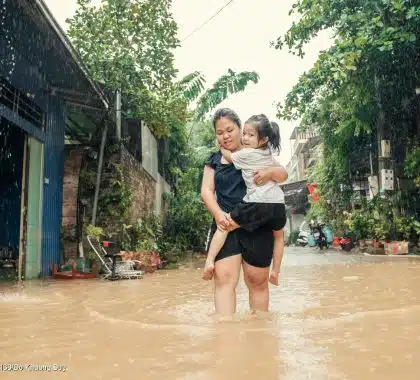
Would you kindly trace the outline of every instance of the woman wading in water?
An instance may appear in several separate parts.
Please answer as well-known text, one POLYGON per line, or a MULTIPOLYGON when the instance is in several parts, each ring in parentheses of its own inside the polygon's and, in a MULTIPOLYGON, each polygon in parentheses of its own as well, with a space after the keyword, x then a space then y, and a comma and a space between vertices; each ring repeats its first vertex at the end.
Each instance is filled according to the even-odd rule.
MULTIPOLYGON (((234 314, 236 310, 236 289, 239 279, 241 266, 243 270, 245 283, 249 291, 250 310, 268 311, 269 299, 269 292, 268 285, 270 265, 273 257, 274 241, 272 230, 266 227, 261 227, 252 232, 245 231, 241 228, 233 230, 229 233, 223 246, 216 258, 214 268, 214 276, 215 288, 214 297, 216 313, 221 314, 234 314)), ((205 164, 201 194, 203 201, 214 218, 211 230, 210 241, 217 228, 228 231, 235 227, 229 214, 243 199, 246 193, 246 187, 240 170, 237 170, 233 164, 226 162, 220 151, 211 155, 205 164)), ((219 146, 231 152, 239 151, 241 144, 241 123, 237 114, 232 110, 224 108, 217 111, 214 116, 213 122, 219 146)), ((286 171, 281 165, 255 171, 254 180, 257 185, 261 186, 270 181, 280 183, 286 181, 288 176, 286 171)))

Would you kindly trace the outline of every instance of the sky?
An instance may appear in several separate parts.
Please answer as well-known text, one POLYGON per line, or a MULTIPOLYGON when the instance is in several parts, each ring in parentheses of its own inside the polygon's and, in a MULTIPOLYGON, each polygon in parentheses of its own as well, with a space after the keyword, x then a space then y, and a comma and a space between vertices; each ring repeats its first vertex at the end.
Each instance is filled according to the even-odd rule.
MULTIPOLYGON (((298 123, 281 121, 276 118, 277 111, 275 104, 282 101, 304 71, 309 70, 318 57, 319 51, 329 47, 330 41, 326 33, 319 36, 306 46, 304 59, 290 54, 287 49, 279 51, 270 46, 270 42, 285 34, 296 17, 287 15, 295 0, 234 0, 213 19, 189 37, 185 38, 193 31, 200 26, 226 4, 229 0, 173 0, 172 10, 174 18, 178 25, 178 36, 182 43, 175 53, 175 65, 179 72, 180 78, 194 71, 200 71, 204 74, 209 87, 229 69, 236 71, 256 71, 260 77, 259 83, 249 85, 244 92, 233 95, 219 106, 234 108, 243 121, 254 114, 264 113, 272 120, 278 122, 280 126, 282 144, 281 161, 286 166, 291 156, 291 143, 289 139, 293 129, 298 123)), ((63 29, 67 30, 66 18, 72 17, 76 9, 76 0, 44 0, 47 5, 63 29)))

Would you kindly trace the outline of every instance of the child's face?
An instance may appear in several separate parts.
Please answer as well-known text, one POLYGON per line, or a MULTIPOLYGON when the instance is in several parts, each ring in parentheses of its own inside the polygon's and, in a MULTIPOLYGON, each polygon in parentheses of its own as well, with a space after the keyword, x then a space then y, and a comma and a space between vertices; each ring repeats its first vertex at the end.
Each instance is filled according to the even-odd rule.
POLYGON ((260 140, 259 137, 258 133, 255 127, 251 125, 245 124, 243 129, 242 142, 245 148, 252 148, 256 149, 260 147, 265 144, 265 140, 260 140))

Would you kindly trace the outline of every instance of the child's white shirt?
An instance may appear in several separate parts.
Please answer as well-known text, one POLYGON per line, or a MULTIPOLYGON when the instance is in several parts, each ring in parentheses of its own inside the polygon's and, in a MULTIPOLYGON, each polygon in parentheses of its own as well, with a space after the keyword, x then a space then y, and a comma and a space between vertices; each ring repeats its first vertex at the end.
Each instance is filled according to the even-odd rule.
POLYGON ((273 181, 270 181, 266 184, 261 186, 257 186, 254 181, 253 169, 261 169, 278 166, 278 165, 269 149, 263 149, 245 148, 233 153, 232 154, 232 161, 236 169, 241 170, 243 178, 247 187, 247 192, 243 200, 244 202, 251 203, 285 203, 284 194, 279 184, 273 181))

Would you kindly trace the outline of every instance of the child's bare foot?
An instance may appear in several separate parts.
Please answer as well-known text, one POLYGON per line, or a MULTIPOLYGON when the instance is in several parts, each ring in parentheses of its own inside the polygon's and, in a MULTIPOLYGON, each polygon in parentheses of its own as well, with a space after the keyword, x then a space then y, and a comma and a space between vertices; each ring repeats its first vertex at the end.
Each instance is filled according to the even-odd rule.
POLYGON ((274 285, 277 286, 278 286, 279 274, 280 273, 272 271, 270 274, 269 278, 269 282, 274 285))
POLYGON ((206 263, 204 269, 202 277, 202 279, 207 280, 211 280, 213 277, 214 267, 214 263, 206 263))

